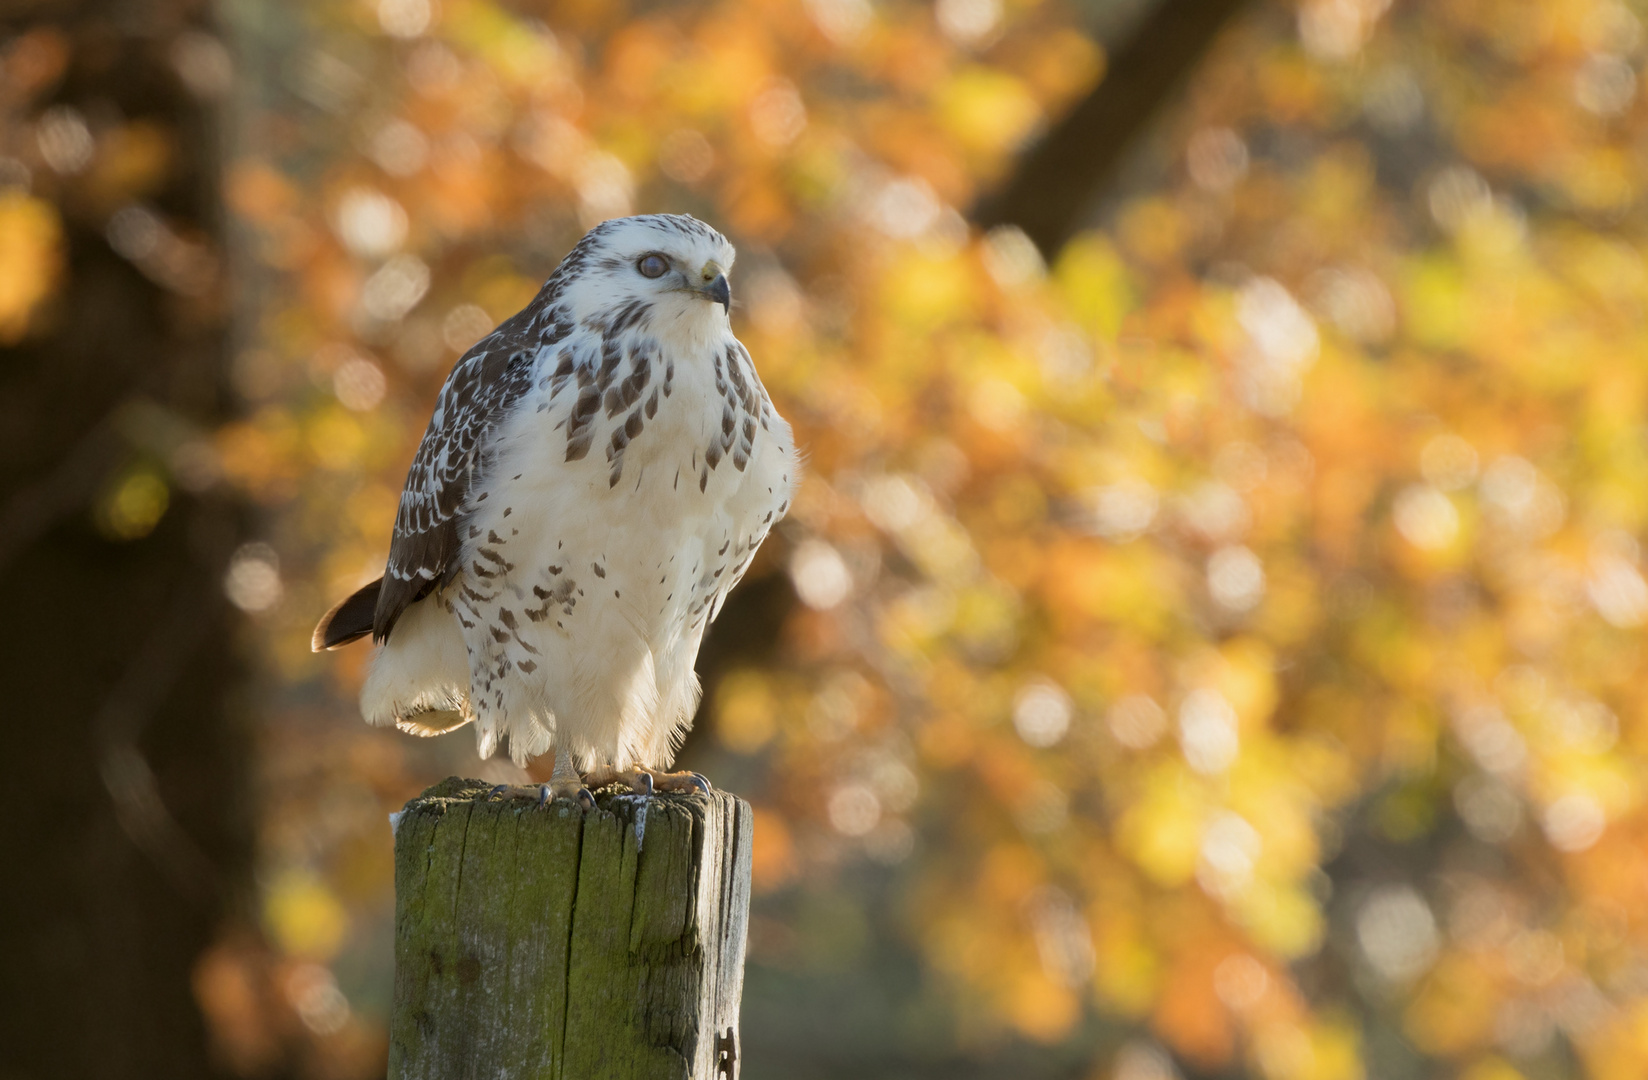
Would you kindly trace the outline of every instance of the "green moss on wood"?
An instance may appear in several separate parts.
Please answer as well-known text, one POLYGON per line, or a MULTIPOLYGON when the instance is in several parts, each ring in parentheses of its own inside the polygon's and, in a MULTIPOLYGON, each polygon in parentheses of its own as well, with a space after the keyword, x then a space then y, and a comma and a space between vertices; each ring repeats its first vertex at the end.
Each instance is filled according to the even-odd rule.
POLYGON ((513 1080, 700 1078, 718 1080, 718 1036, 737 1026, 749 891, 751 811, 729 795, 602 795, 588 814, 569 802, 486 801, 488 783, 452 777, 407 803, 396 829, 396 978, 390 1054, 390 1080, 509 1077, 513 1080))

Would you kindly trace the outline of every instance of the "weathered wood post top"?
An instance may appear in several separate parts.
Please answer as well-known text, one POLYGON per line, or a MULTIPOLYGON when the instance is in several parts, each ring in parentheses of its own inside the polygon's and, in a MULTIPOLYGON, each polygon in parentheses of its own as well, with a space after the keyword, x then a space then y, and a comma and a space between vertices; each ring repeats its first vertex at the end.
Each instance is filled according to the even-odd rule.
POLYGON ((601 795, 589 812, 570 801, 488 800, 489 783, 453 777, 425 791, 396 816, 396 973, 390 1036, 389 1080, 632 1080, 715 1080, 738 1076, 738 1023, 750 888, 752 811, 733 795, 601 795))

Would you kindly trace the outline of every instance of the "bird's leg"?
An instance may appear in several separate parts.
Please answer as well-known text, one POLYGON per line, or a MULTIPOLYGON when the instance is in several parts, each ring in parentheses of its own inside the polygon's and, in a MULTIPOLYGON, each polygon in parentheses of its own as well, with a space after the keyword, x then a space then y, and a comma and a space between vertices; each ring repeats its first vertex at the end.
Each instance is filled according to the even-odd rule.
POLYGON ((590 786, 579 774, 573 762, 570 750, 558 750, 550 782, 544 786, 547 798, 564 798, 573 799, 583 805, 586 810, 595 806, 590 786))
POLYGON ((573 764, 570 752, 557 751, 550 782, 534 785, 497 785, 488 794, 489 799, 502 795, 506 799, 526 797, 534 798, 540 807, 553 799, 565 798, 579 802, 586 810, 594 806, 593 796, 573 764))

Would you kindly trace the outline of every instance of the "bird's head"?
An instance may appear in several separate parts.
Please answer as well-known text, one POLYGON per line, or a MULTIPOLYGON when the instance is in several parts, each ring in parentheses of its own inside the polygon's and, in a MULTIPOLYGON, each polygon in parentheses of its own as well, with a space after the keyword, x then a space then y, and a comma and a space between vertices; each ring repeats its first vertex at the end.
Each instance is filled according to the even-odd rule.
POLYGON ((732 297, 727 277, 737 253, 729 241, 716 230, 687 215, 647 215, 609 220, 592 229, 567 260, 581 259, 580 269, 569 284, 569 299, 584 318, 599 312, 611 319, 638 300, 648 306, 640 316, 655 333, 681 333, 694 337, 708 337, 726 329, 732 297))

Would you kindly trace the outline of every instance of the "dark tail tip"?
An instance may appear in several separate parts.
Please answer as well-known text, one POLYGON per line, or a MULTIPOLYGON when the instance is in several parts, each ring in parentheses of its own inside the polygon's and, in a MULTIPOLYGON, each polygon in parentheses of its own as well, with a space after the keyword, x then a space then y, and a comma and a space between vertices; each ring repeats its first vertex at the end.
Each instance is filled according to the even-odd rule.
POLYGON ((316 652, 338 648, 371 633, 382 582, 379 578, 355 592, 328 611, 319 621, 313 633, 311 647, 316 652))

